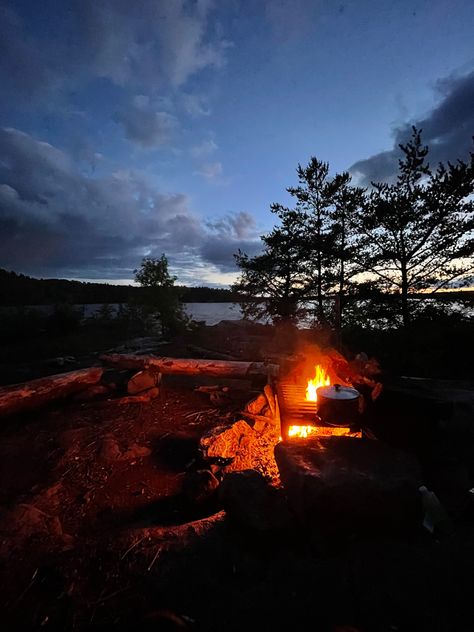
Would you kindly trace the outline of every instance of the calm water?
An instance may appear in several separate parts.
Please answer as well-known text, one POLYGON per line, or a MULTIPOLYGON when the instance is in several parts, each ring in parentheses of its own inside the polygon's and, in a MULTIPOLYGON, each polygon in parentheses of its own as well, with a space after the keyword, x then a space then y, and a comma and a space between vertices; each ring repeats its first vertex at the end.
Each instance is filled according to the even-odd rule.
MULTIPOLYGON (((233 303, 211 302, 213 303, 184 303, 186 313, 192 318, 197 321, 204 321, 206 325, 214 325, 223 320, 239 320, 243 317, 239 304, 233 303)), ((90 318, 100 311, 102 304, 77 304, 74 307, 81 311, 85 318, 90 318)), ((462 312, 466 315, 472 318, 474 315, 474 306, 466 306, 454 300, 450 306, 450 310, 454 312, 462 312)), ((51 313, 54 309, 54 305, 37 305, 35 306, 27 306, 26 309, 30 308, 41 311, 47 314, 51 313)), ((311 322, 310 314, 307 319, 302 319, 300 326, 310 326, 311 322)), ((0 313, 4 313, 18 308, 12 307, 0 307, 0 313)), ((112 311, 116 312, 119 308, 119 304, 108 304, 112 311)), ((436 304, 437 301, 433 299, 427 299, 424 304, 436 304)), ((384 324, 379 322, 378 326, 383 328, 384 324)))
MULTIPOLYGON (((208 325, 214 325, 223 320, 239 320, 243 317, 239 305, 235 303, 228 303, 217 302, 213 303, 184 303, 186 313, 192 318, 197 321, 204 321, 208 325)), ((77 304, 74 307, 81 311, 85 318, 90 318, 100 311, 102 304, 77 304)), ((35 305, 33 306, 27 306, 26 309, 34 309, 47 314, 52 313, 54 305, 35 305)), ((0 312, 4 312, 17 309, 14 307, 1 307, 0 312)), ((110 304, 109 307, 115 312, 119 309, 119 304, 110 304)))
POLYGON ((208 325, 213 325, 223 320, 240 320, 242 317, 242 313, 239 304, 233 303, 223 303, 217 302, 215 303, 187 303, 184 305, 187 314, 196 321, 204 321, 208 325))

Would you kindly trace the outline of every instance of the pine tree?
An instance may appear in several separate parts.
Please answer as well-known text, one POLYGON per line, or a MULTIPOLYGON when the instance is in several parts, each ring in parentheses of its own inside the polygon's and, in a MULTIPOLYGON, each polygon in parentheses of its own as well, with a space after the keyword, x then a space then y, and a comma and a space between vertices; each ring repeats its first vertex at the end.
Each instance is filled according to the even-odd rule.
POLYGON ((334 283, 335 279, 331 268, 332 248, 331 221, 330 212, 333 201, 334 191, 333 182, 328 180, 329 164, 321 161, 312 156, 307 166, 298 165, 297 170, 299 185, 295 187, 288 187, 287 191, 297 199, 297 208, 303 218, 305 225, 305 247, 310 251, 311 263, 314 271, 313 288, 316 296, 318 320, 322 323, 327 321, 323 299, 325 294, 334 283))
POLYGON ((270 210, 280 218, 280 223, 268 234, 261 237, 264 246, 262 254, 252 257, 240 251, 234 256, 241 272, 240 278, 232 289, 244 297, 241 306, 245 317, 260 318, 270 317, 274 322, 294 322, 301 313, 301 302, 310 290, 309 282, 311 275, 306 263, 303 218, 298 211, 289 209, 279 204, 273 204, 270 210))
POLYGON ((421 131, 413 127, 411 140, 406 145, 400 145, 403 155, 399 162, 399 173, 395 183, 372 183, 373 189, 367 196, 361 210, 357 213, 353 228, 362 235, 358 250, 354 255, 363 268, 377 276, 388 290, 398 289, 401 297, 401 314, 405 327, 410 323, 409 293, 429 289, 434 292, 448 286, 455 280, 466 279, 468 273, 474 270, 473 250, 474 202, 470 198, 474 191, 474 153, 470 154, 470 161, 442 164, 433 172, 427 162, 428 148, 421 143, 421 131))

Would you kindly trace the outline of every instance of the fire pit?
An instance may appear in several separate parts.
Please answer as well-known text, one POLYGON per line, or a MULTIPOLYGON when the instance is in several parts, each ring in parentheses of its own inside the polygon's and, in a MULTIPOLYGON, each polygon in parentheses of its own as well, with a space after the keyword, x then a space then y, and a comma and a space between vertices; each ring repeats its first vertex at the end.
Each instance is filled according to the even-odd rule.
POLYGON ((282 441, 293 438, 305 438, 316 435, 323 436, 345 436, 358 438, 362 436, 358 421, 357 403, 359 395, 355 389, 337 384, 331 385, 331 379, 329 375, 321 365, 316 365, 314 378, 308 379, 306 386, 299 378, 289 377, 280 380, 277 385, 277 395, 280 408, 282 441))

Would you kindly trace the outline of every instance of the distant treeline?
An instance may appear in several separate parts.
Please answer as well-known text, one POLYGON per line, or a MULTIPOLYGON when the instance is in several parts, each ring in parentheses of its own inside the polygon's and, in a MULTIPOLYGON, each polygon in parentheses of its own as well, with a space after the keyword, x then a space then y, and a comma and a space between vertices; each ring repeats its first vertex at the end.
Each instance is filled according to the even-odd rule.
MULTIPOLYGON (((58 304, 64 303, 77 304, 129 303, 135 301, 139 301, 143 288, 130 285, 126 286, 101 283, 95 283, 75 281, 60 279, 37 279, 0 268, 0 306, 58 304)), ((238 294, 230 290, 205 287, 197 287, 175 286, 175 290, 183 302, 237 302, 239 298, 238 294)))

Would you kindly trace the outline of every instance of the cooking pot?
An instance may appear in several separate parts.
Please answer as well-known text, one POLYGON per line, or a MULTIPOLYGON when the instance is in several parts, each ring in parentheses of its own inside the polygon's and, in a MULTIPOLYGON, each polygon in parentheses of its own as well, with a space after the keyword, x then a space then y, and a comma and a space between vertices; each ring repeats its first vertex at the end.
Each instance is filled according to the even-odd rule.
POLYGON ((336 426, 350 426, 356 423, 359 416, 359 402, 360 394, 356 389, 338 384, 323 386, 317 389, 318 415, 322 421, 328 424, 336 426))

